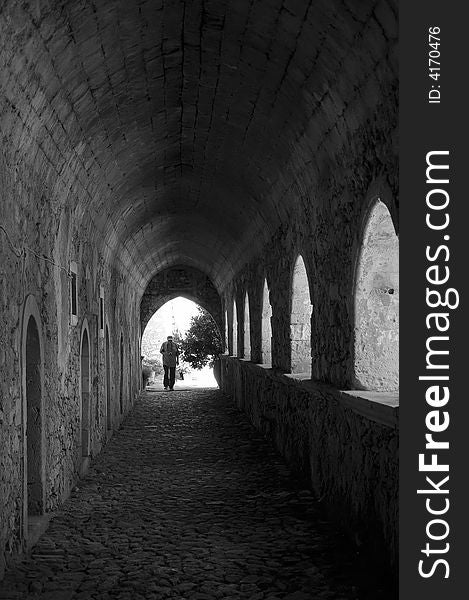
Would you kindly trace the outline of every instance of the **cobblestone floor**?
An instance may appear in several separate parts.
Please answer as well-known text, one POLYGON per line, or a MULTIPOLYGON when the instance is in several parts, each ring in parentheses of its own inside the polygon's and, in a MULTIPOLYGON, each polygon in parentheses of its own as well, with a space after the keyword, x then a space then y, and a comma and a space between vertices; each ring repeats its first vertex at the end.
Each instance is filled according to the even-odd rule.
POLYGON ((354 580, 353 553, 347 550, 339 535, 322 518, 310 495, 290 473, 272 446, 255 431, 227 397, 217 390, 176 391, 172 392, 146 392, 101 454, 94 460, 88 476, 80 482, 31 553, 10 569, 0 587, 0 598, 55 600, 154 600, 167 599, 208 600, 348 600, 389 597, 383 590, 365 591, 354 580))

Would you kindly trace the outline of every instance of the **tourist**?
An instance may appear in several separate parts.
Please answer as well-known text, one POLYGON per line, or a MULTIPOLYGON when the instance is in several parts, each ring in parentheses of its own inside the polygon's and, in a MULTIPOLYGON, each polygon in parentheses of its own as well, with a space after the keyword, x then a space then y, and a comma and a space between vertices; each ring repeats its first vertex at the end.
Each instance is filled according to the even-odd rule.
POLYGON ((179 349, 177 345, 173 340, 173 336, 167 336, 167 341, 163 343, 160 349, 160 352, 163 356, 163 360, 164 376, 163 380, 164 390, 168 389, 172 391, 174 387, 176 366, 179 364, 179 349))

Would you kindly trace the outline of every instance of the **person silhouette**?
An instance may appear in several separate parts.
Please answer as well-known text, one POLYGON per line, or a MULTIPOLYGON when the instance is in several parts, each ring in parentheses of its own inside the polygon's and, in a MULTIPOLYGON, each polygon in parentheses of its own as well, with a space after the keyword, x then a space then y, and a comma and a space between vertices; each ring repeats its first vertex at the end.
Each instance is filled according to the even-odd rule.
POLYGON ((179 363, 179 349, 177 345, 173 340, 173 336, 167 336, 167 341, 163 343, 160 349, 163 359, 164 376, 163 381, 164 390, 173 390, 175 382, 175 375, 176 367, 179 363))

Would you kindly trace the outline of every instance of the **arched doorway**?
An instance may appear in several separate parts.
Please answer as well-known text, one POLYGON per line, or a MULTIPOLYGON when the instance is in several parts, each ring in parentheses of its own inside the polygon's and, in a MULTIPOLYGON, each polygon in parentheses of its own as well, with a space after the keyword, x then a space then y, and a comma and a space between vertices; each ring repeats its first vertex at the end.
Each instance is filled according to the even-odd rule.
POLYGON ((293 272, 291 310, 290 332, 291 340, 291 373, 300 373, 311 374, 311 308, 310 289, 305 264, 303 259, 300 254, 297 259, 293 272))
POLYGON ((262 332, 261 330, 262 338, 262 364, 271 365, 272 357, 271 345, 272 343, 272 330, 271 326, 272 312, 272 308, 270 302, 270 295, 266 278, 264 284, 262 300, 262 332))
POLYGON ((111 370, 110 347, 109 329, 106 325, 105 355, 106 354, 105 361, 106 359, 106 415, 107 429, 110 430, 112 429, 112 423, 111 400, 111 370))
POLYGON ((250 360, 251 358, 251 351, 250 328, 250 322, 249 299, 247 291, 245 295, 244 310, 244 358, 250 360))
POLYGON ((398 240, 389 211, 385 204, 378 200, 370 212, 363 236, 362 245, 357 268, 355 290, 355 336, 354 340, 355 368, 355 377, 354 386, 360 389, 384 391, 397 391, 399 384, 398 370, 399 356, 398 352, 399 320, 399 249, 398 240))
POLYGON ((81 405, 81 442, 82 456, 87 457, 90 453, 90 348, 88 332, 87 328, 83 328, 80 357, 81 405))
POLYGON ((45 509, 44 485, 43 416, 42 389, 42 362, 40 336, 35 318, 30 316, 27 324, 25 350, 25 363, 26 419, 26 462, 25 466, 27 483, 26 490, 26 504, 28 516, 35 516, 43 514, 45 509))

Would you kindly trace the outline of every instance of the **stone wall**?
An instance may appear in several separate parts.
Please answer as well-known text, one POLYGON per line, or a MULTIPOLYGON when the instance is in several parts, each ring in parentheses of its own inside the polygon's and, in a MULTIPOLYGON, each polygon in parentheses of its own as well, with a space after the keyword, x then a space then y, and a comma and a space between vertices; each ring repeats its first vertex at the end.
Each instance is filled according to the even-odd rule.
POLYGON ((398 446, 397 409, 385 403, 381 404, 363 399, 359 401, 330 386, 310 381, 300 381, 255 364, 223 355, 221 359, 221 386, 224 391, 233 395, 239 408, 245 411, 256 428, 272 440, 290 465, 304 477, 331 517, 344 527, 361 550, 390 566, 396 568, 398 512, 398 446))
POLYGON ((362 182, 363 187, 350 193, 354 183, 339 170, 333 174, 336 191, 320 188, 311 193, 312 197, 322 197, 321 212, 317 211, 315 219, 307 210, 291 217, 290 222, 277 230, 263 251, 243 268, 222 291, 224 309, 228 317, 229 348, 232 349, 233 298, 238 306, 237 330, 238 350, 243 348, 244 326, 244 296, 247 290, 250 300, 251 354, 253 362, 261 362, 262 295, 264 278, 269 287, 272 310, 272 366, 284 372, 291 372, 291 321, 293 274, 298 255, 302 255, 308 277, 312 305, 311 322, 311 373, 313 378, 346 389, 353 389, 355 380, 355 285, 357 266, 364 238, 364 228, 371 210, 378 198, 388 207, 391 215, 396 213, 398 201, 388 182, 397 185, 391 163, 382 166, 383 172, 376 179, 366 167, 357 165, 356 174, 362 182))
POLYGON ((88 217, 68 219, 66 210, 46 211, 41 209, 47 183, 31 169, 28 176, 26 166, 20 162, 17 168, 8 160, 13 157, 5 150, 0 160, 0 185, 2 192, 0 211, 0 254, 1 258, 0 283, 0 577, 9 558, 24 548, 27 543, 26 495, 23 483, 25 464, 27 401, 25 390, 25 347, 23 333, 30 312, 26 306, 36 306, 35 319, 40 330, 42 351, 41 361, 43 449, 45 512, 54 511, 67 496, 85 466, 81 450, 80 344, 84 326, 88 330, 90 345, 90 448, 92 456, 99 452, 109 435, 106 424, 106 398, 105 339, 99 331, 99 287, 103 284, 105 296, 105 319, 111 333, 111 420, 114 428, 119 426, 122 416, 119 405, 119 338, 123 334, 125 352, 123 382, 126 412, 140 388, 141 377, 136 286, 129 285, 130 277, 118 260, 105 261, 103 247, 97 244, 93 224, 88 217), (78 324, 71 325, 68 267, 72 260, 78 264, 78 324))

